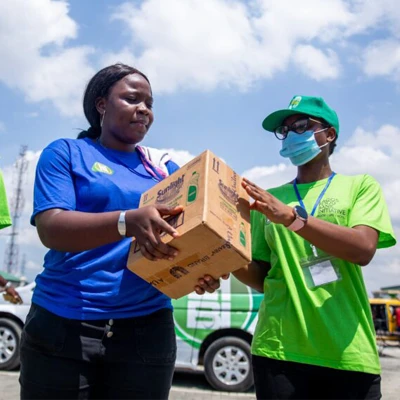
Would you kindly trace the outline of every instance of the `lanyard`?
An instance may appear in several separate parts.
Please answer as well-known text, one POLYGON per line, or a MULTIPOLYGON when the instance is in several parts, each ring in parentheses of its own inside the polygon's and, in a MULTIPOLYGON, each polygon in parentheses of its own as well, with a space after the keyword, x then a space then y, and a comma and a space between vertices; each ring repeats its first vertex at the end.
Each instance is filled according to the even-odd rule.
POLYGON ((166 178, 167 175, 162 169, 158 167, 148 158, 143 150, 140 146, 136 146, 136 150, 143 165, 147 172, 154 178, 159 181, 160 181, 165 178, 166 178))
MULTIPOLYGON (((333 172, 332 173, 329 177, 327 182, 325 186, 321 192, 314 205, 310 215, 313 216, 318 206, 326 192, 332 180, 336 174, 337 173, 333 172)), ((301 206, 301 207, 305 209, 305 207, 302 199, 297 186, 297 180, 296 178, 293 182, 293 187, 295 191, 296 195, 301 206)))

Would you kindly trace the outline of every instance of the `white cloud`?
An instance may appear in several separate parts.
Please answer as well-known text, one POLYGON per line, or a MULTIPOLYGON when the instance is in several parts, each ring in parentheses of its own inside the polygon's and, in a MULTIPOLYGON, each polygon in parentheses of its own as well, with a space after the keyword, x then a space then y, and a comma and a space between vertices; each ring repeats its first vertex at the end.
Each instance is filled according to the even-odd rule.
POLYGON ((368 76, 384 76, 388 77, 392 80, 400 80, 400 40, 388 39, 387 40, 375 41, 366 48, 362 57, 362 66, 364 73, 368 76))
POLYGON ((190 161, 196 156, 194 155, 193 155, 189 152, 185 150, 179 150, 173 149, 169 148, 171 149, 159 149, 162 151, 168 152, 171 157, 172 161, 174 161, 177 165, 181 167, 190 161))
MULTIPOLYGON (((370 132, 358 127, 346 143, 340 144, 331 158, 331 164, 334 170, 342 174, 353 175, 366 173, 372 175, 381 185, 388 207, 396 237, 400 240, 400 214, 398 203, 400 196, 400 177, 398 173, 400 169, 400 150, 395 144, 400 142, 400 128, 390 125, 383 125, 375 132, 370 132)), ((400 284, 400 245, 387 249, 378 250, 371 264, 363 269, 366 285, 369 292, 379 289, 380 287, 400 284)), ((271 166, 258 166, 246 171, 242 174, 263 188, 271 188, 289 182, 295 177, 296 171, 291 164, 280 164, 271 166)))
MULTIPOLYGON (((117 8, 112 18, 123 22, 130 33, 132 44, 119 52, 105 55, 103 60, 104 64, 121 60, 125 60, 146 72, 158 92, 171 92, 181 88, 187 88, 199 90, 211 90, 219 85, 247 89, 257 80, 271 78, 276 72, 286 70, 294 48, 299 43, 315 40, 328 41, 339 34, 352 17, 342 0, 305 0, 301 4, 286 0, 278 2, 269 0, 259 0, 249 3, 232 0, 149 0, 139 4, 131 2, 127 2, 117 8)), ((321 67, 325 70, 315 75, 319 80, 337 77, 339 63, 335 54, 332 50, 324 52, 315 47, 311 57, 316 63, 315 68, 321 67)), ((310 49, 299 48, 299 55, 310 54, 310 49)))
POLYGON ((226 86, 246 90, 259 80, 272 78, 277 72, 285 71, 289 65, 299 69, 313 80, 338 79, 342 69, 340 57, 360 60, 359 65, 367 76, 389 76, 393 79, 400 80, 399 64, 400 10, 396 0, 383 0, 379 2, 372 0, 304 0, 300 3, 289 0, 255 0, 248 2, 233 0, 148 0, 140 3, 126 2, 115 9, 112 19, 123 22, 132 42, 119 52, 106 54, 102 61, 108 63, 123 60, 140 68, 148 74, 157 92, 171 92, 181 89, 212 90, 219 86, 226 86), (365 47, 366 38, 372 37, 377 32, 384 32, 388 39, 371 42, 365 47), (346 55, 345 48, 352 48, 357 54, 346 55))
POLYGON ((400 219, 400 213, 397 208, 396 201, 400 193, 400 178, 397 172, 400 168, 400 149, 395 145, 400 139, 400 128, 390 125, 383 125, 375 132, 370 132, 358 127, 353 135, 343 148, 339 148, 339 151, 333 155, 332 159, 344 172, 349 174, 368 173, 375 177, 379 181, 382 186, 388 202, 392 217, 400 219))
POLYGON ((157 91, 171 92, 181 87, 202 90, 212 90, 219 84, 247 88, 254 78, 263 75, 262 68, 266 63, 280 69, 280 62, 274 60, 265 53, 256 37, 244 4, 237 1, 207 0, 191 0, 183 2, 179 0, 167 0, 163 1, 149 0, 136 7, 133 3, 126 3, 119 7, 112 18, 124 22, 131 33, 132 47, 126 49, 120 55, 110 55, 116 59, 120 59, 131 53, 129 60, 147 73, 157 91), (140 54, 133 46, 142 48, 140 54), (259 64, 259 68, 250 67, 259 64))
POLYGON ((346 35, 348 36, 368 32, 374 29, 384 28, 398 37, 400 34, 400 10, 398 6, 398 0, 380 0, 379 2, 375 0, 354 0, 349 3, 352 10, 352 17, 347 26, 346 35))
POLYGON ((289 182, 295 177, 296 171, 295 167, 289 164, 280 163, 282 164, 270 166, 255 167, 250 169, 243 172, 242 175, 255 183, 262 188, 271 188, 279 186, 284 183, 289 182))
POLYGON ((354 13, 352 22, 348 25, 346 33, 347 36, 376 31, 386 32, 384 35, 379 35, 385 39, 371 41, 361 52, 360 57, 360 63, 362 71, 369 77, 380 76, 387 77, 391 80, 400 81, 400 9, 398 5, 398 0, 382 0, 378 2, 374 0, 358 0, 353 2, 353 9, 354 13))
POLYGON ((27 101, 37 102, 50 99, 63 115, 75 115, 81 112, 81 101, 83 89, 88 78, 95 72, 89 64, 88 57, 94 50, 85 46, 73 47, 66 47, 68 42, 77 37, 78 26, 68 15, 68 5, 66 1, 39 0, 26 1, 22 0, 2 0, 0 4, 0 52, 2 56, 2 61, 0 65, 0 79, 5 85, 23 92, 27 101))
POLYGON ((332 49, 327 49, 325 53, 321 50, 310 45, 298 45, 294 51, 293 58, 293 62, 307 77, 320 81, 327 79, 337 79, 340 73, 340 62, 336 53, 332 49))
POLYGON ((87 63, 87 56, 92 51, 87 47, 80 47, 78 48, 64 49, 58 53, 46 58, 38 60, 38 67, 30 73, 29 80, 26 84, 27 93, 26 96, 28 101, 38 102, 49 99, 53 101, 55 105, 59 110, 61 114, 70 116, 82 114, 82 103, 81 101, 85 85, 94 71, 87 63))
POLYGON ((0 133, 5 132, 6 130, 6 124, 5 126, 4 122, 0 121, 0 133))
POLYGON ((353 57, 362 60, 362 70, 369 76, 387 76, 400 81, 399 62, 400 10, 396 0, 383 0, 378 3, 373 0, 305 0, 301 2, 266 0, 160 0, 128 1, 114 8, 111 17, 127 35, 128 43, 120 49, 107 53, 88 46, 70 44, 78 38, 79 27, 69 14, 69 6, 67 0, 3 0, 0 4, 0 51, 3 57, 0 67, 0 80, 6 85, 22 92, 28 102, 51 101, 62 115, 80 115, 82 93, 87 81, 95 72, 89 57, 100 58, 102 66, 120 61, 137 66, 149 76, 155 91, 168 93, 183 89, 210 91, 222 86, 246 91, 260 80, 269 79, 293 66, 314 80, 337 79, 342 69, 339 57, 347 57, 343 49, 363 36, 380 30, 389 36, 386 40, 371 43, 363 52, 362 45, 354 47, 359 53, 353 57))
POLYGON ((257 26, 262 34, 263 40, 267 42, 274 41, 278 47, 281 43, 292 45, 299 41, 309 41, 316 39, 322 42, 336 41, 343 36, 342 30, 352 21, 352 15, 349 9, 346 1, 338 0, 305 0, 301 2, 294 2, 291 0, 258 0, 253 2, 259 6, 259 18, 256 18, 257 26))

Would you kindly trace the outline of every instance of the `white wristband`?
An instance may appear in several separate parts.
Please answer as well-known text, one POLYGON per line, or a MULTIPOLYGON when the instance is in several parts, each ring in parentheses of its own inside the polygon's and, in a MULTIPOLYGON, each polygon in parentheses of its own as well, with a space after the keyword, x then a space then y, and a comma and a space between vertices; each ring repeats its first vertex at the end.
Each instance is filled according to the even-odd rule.
POLYGON ((6 291, 9 287, 13 286, 12 285, 12 282, 8 281, 5 285, 4 287, 6 291))
POLYGON ((126 226, 125 217, 126 211, 121 211, 121 213, 120 213, 117 226, 119 234, 123 237, 126 237, 126 226))

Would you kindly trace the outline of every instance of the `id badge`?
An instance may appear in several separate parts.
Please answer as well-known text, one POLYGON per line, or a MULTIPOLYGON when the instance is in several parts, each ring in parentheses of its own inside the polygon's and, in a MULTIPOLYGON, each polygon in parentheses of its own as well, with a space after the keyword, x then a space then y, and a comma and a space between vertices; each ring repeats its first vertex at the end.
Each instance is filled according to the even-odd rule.
POLYGON ((312 289, 329 284, 340 280, 341 276, 338 268, 334 264, 334 257, 328 255, 328 254, 320 252, 313 246, 313 254, 309 256, 305 259, 301 260, 301 265, 305 279, 307 285, 309 289, 312 289))

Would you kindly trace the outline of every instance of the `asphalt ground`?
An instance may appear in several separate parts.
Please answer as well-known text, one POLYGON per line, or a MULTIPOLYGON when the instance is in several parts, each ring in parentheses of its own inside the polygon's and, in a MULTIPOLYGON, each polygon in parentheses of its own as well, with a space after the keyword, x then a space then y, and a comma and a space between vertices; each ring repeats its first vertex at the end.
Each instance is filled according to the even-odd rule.
MULTIPOLYGON (((214 400, 251 400, 256 398, 253 389, 246 393, 232 393, 220 392, 212 390, 205 379, 204 375, 198 373, 192 374, 193 373, 176 372, 174 377, 173 386, 171 390, 169 399, 174 400, 197 400, 201 399, 214 400)), ((384 348, 381 355, 382 375, 382 400, 400 400, 400 346, 389 346, 384 348)), ((19 371, 5 372, 0 370, 0 400, 19 400, 19 385, 18 381, 19 371)))

